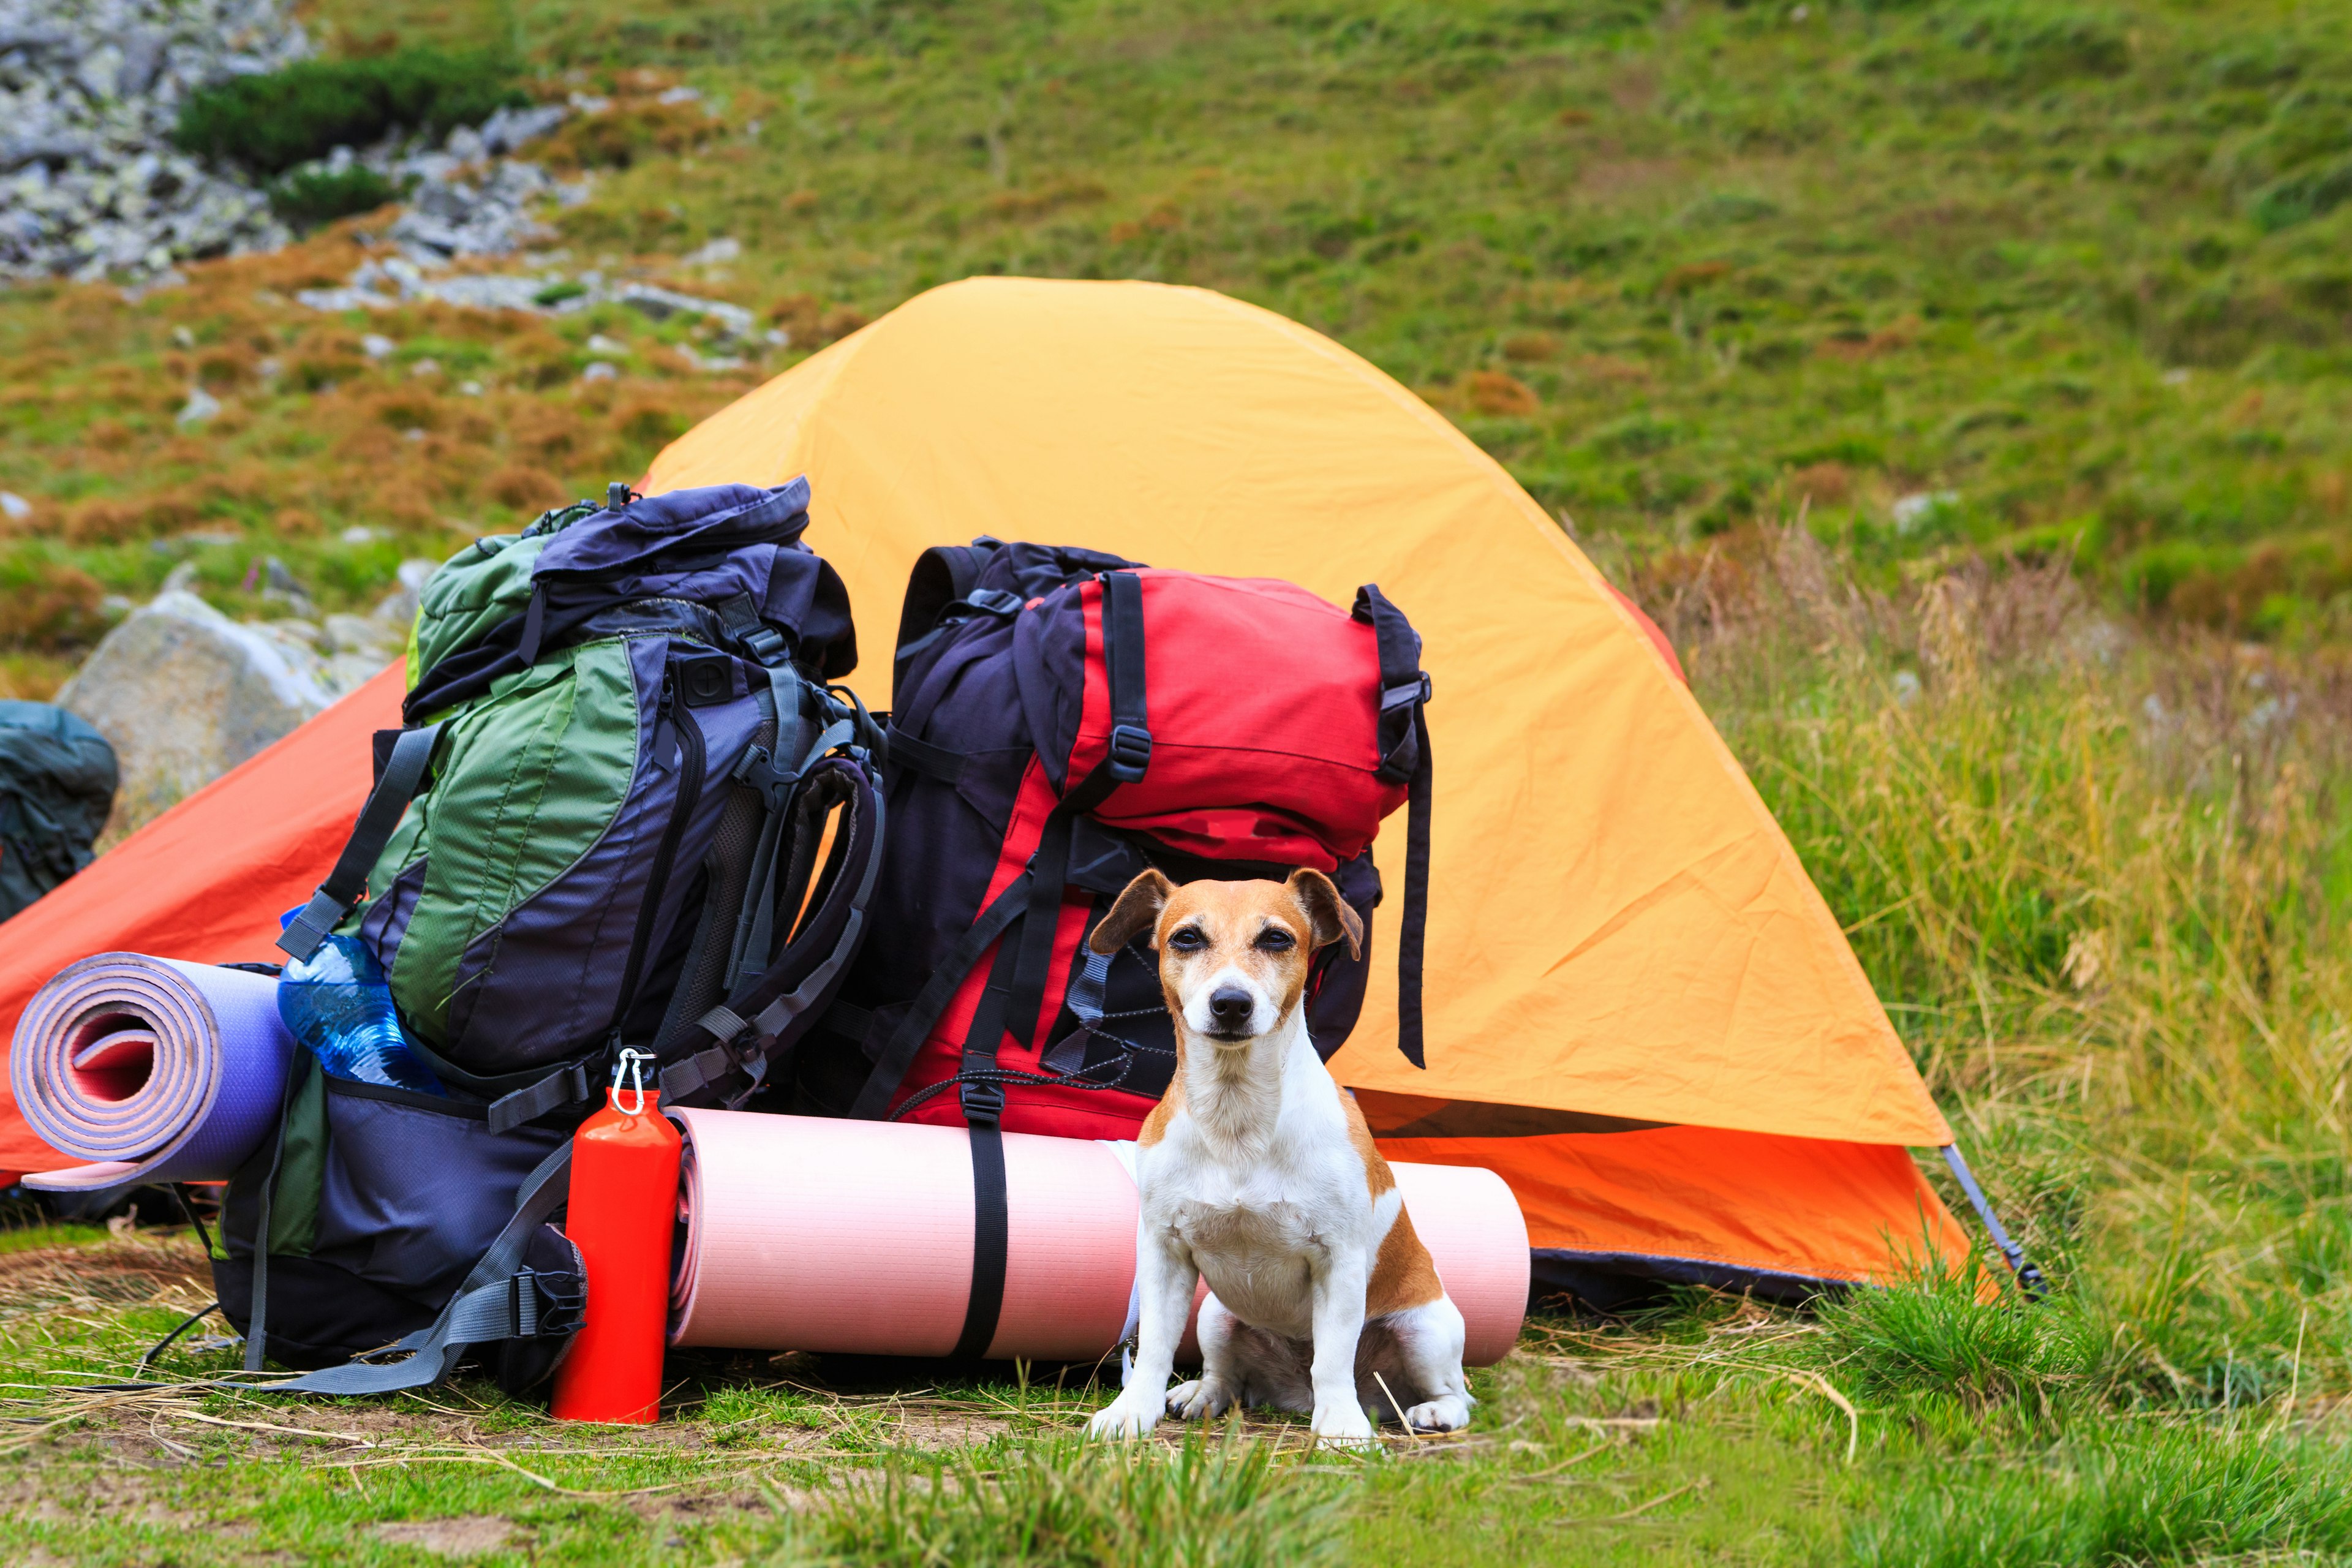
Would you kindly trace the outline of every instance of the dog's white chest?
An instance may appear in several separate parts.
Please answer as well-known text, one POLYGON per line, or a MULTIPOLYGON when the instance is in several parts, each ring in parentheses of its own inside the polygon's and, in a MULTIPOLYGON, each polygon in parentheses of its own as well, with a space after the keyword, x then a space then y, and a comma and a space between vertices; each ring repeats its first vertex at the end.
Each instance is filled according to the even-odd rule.
POLYGON ((1171 1226, 1183 1240, 1213 1291, 1243 1321, 1279 1333, 1304 1337, 1311 1327, 1311 1279, 1325 1264, 1328 1244, 1310 1208, 1271 1194, 1253 1201, 1220 1202, 1203 1196, 1178 1202, 1170 1216, 1171 1226))

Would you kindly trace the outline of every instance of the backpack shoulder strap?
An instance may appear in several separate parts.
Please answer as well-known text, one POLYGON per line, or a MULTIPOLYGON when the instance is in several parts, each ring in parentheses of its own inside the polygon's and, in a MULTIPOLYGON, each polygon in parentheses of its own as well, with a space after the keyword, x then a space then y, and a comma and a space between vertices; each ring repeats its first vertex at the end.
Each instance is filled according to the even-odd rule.
POLYGON ((1022 602, 1014 595, 992 590, 976 599, 972 596, 990 561, 1003 545, 985 534, 965 546, 937 546, 924 551, 911 570, 894 649, 893 674, 893 705, 903 705, 910 675, 923 651, 942 637, 953 620, 949 612, 959 605, 997 615, 1017 613, 1022 602))
POLYGON ((886 808, 871 763, 855 754, 829 756, 811 766, 799 789, 812 814, 802 832, 812 838, 821 828, 821 816, 837 805, 843 814, 832 862, 822 869, 814 865, 814 844, 809 844, 807 875, 787 876, 782 892, 789 902, 794 888, 814 884, 824 889, 818 902, 797 921, 797 931, 765 968, 749 974, 732 995, 694 1023, 710 1043, 664 1068, 660 1081, 665 1104, 677 1105, 726 1085, 730 1105, 739 1104, 765 1082, 772 1059, 793 1047, 828 1004, 866 935, 866 911, 880 873, 886 808))
POLYGON ((297 961, 308 960, 364 894, 367 878, 401 822, 408 805, 423 787, 441 727, 438 723, 398 732, 378 779, 358 817, 352 832, 330 875, 282 933, 276 945, 297 961))

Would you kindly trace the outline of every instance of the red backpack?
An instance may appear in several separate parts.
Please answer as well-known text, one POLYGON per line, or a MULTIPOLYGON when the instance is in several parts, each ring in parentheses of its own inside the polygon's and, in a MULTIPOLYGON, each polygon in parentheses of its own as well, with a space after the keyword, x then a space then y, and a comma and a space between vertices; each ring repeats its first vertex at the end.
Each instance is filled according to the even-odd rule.
MULTIPOLYGON (((1420 1062, 1419 976, 1429 769, 1418 637, 1373 586, 1360 589, 1351 615, 1290 584, 1150 569, 1090 552, 982 541, 968 548, 931 550, 916 567, 902 617, 886 783, 888 826, 869 942, 797 1068, 803 1110, 1072 1136, 1129 1137, 1169 1083, 1174 1049, 1151 952, 1138 944, 1101 960, 1083 942, 1132 876, 1154 865, 1180 882, 1204 877, 1281 879, 1299 866, 1330 873, 1368 926, 1381 888, 1369 851, 1382 817, 1413 798, 1404 916, 1400 934, 1401 1047, 1420 1062)), ((1370 955, 1358 959, 1329 946, 1318 954, 1307 1001, 1310 1034, 1327 1058, 1353 1027, 1370 955)))
POLYGON ((900 624, 887 757, 883 865, 868 907, 872 931, 839 994, 791 1064, 797 1110, 971 1127, 979 1216, 972 1307, 958 1353, 979 1355, 992 1337, 1004 1256, 1001 1130, 1077 1137, 1130 1138, 1171 1081, 1175 1054, 1153 953, 1138 942, 1104 959, 1083 942, 1133 876, 1154 866, 1174 879, 1284 878, 1299 866, 1326 871, 1366 923, 1360 958, 1334 943, 1318 952, 1305 1003, 1311 1038, 1327 1059, 1345 1040, 1360 1008, 1381 884, 1370 850, 1382 818, 1411 799, 1405 893, 1398 934, 1401 1049, 1422 1064, 1421 988, 1431 767, 1419 637, 1376 587, 1363 586, 1347 612, 1288 583, 1150 569, 1106 553, 987 540, 927 552, 912 574, 900 624))

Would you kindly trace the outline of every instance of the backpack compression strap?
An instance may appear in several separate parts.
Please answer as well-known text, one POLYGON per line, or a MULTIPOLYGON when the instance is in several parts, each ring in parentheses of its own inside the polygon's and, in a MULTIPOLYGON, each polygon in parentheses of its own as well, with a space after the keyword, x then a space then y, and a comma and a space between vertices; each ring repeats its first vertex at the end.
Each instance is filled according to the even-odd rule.
POLYGON ((1423 963, 1426 931, 1433 763, 1424 710, 1433 690, 1430 677, 1419 668, 1422 641, 1404 616, 1371 584, 1359 588, 1351 613, 1354 619, 1371 625, 1377 641, 1381 692, 1378 726, 1379 777, 1409 785, 1406 883, 1398 942, 1399 1048, 1416 1068, 1425 1068, 1423 1000, 1423 963))
POLYGON ((466 1346, 505 1339, 566 1335, 577 1330, 584 1306, 584 1286, 569 1276, 547 1276, 521 1266, 532 1237, 568 1197, 572 1147, 568 1140, 549 1153, 519 1187, 515 1213, 432 1325, 409 1335, 380 1353, 410 1352, 395 1362, 354 1361, 285 1381, 248 1384, 224 1382, 217 1386, 345 1395, 380 1394, 428 1386, 446 1375, 466 1346))
POLYGON ((934 973, 892 1036, 852 1110, 853 1116, 880 1117, 932 1026, 987 945, 1003 939, 965 1041, 957 1080, 974 1166, 975 1229, 972 1279, 965 1322, 950 1355, 961 1360, 981 1356, 995 1336, 1002 1303, 1009 1242, 1006 1175, 1001 1126, 1005 1085, 996 1068, 998 1046, 1008 1031, 1026 1043, 1041 1011, 1075 820, 1101 804, 1118 784, 1142 779, 1153 750, 1146 703, 1145 640, 1140 579, 1131 571, 1101 574, 1101 624, 1112 727, 1105 757, 1049 813, 1028 868, 985 910, 934 973))
POLYGON ((297 961, 307 961, 342 919, 355 907, 366 890, 366 879, 401 822, 409 804, 423 785, 441 726, 437 723, 399 732, 384 767, 358 817, 351 836, 329 876, 282 933, 276 945, 297 961))

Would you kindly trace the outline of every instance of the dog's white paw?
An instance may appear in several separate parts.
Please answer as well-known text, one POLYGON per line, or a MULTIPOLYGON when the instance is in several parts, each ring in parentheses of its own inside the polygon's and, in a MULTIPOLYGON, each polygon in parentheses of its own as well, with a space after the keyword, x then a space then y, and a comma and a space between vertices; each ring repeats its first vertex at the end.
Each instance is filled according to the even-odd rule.
POLYGON ((1130 1387, 1110 1405, 1096 1415, 1089 1423, 1087 1435, 1093 1439, 1129 1439, 1144 1436, 1151 1431, 1166 1410, 1167 1395, 1161 1391, 1130 1387))
POLYGON ((1342 1448, 1370 1448, 1378 1446, 1372 1425, 1360 1404, 1352 1398, 1332 1403, 1318 1402, 1311 1419, 1311 1429, 1318 1443, 1342 1448))
POLYGON ((1206 1378, 1179 1384, 1167 1396, 1167 1409, 1171 1414, 1186 1420, 1213 1418, 1223 1414, 1234 1402, 1231 1392, 1221 1383, 1206 1378))
POLYGON ((1407 1426, 1414 1431, 1448 1432, 1463 1429, 1469 1423, 1469 1402, 1463 1395, 1448 1394, 1411 1407, 1403 1413, 1407 1426))

